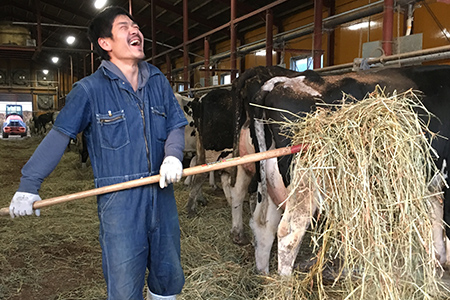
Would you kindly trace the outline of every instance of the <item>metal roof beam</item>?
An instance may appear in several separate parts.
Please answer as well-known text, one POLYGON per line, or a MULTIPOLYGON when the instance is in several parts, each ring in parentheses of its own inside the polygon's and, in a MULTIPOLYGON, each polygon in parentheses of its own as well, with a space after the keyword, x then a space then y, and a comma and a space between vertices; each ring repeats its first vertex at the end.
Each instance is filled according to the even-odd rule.
MULTIPOLYGON (((172 12, 181 16, 183 15, 183 10, 172 5, 168 4, 163 1, 157 0, 145 0, 149 2, 151 1, 155 1, 155 5, 156 5, 164 9, 172 12)), ((209 28, 214 28, 218 25, 216 23, 207 21, 207 17, 198 16, 194 14, 190 14, 189 18, 209 28)))

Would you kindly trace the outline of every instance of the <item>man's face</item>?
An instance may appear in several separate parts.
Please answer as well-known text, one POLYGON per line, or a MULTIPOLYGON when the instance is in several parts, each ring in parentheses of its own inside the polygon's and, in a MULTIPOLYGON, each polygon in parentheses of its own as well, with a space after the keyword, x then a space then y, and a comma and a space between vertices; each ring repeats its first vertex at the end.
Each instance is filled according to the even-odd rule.
POLYGON ((135 23, 126 15, 118 15, 113 22, 112 31, 112 38, 100 38, 99 41, 100 46, 110 53, 111 61, 119 60, 121 61, 130 60, 137 61, 142 60, 145 56, 143 49, 144 39, 142 34, 139 29, 139 26, 135 23), (104 40, 102 45, 101 39, 104 40))

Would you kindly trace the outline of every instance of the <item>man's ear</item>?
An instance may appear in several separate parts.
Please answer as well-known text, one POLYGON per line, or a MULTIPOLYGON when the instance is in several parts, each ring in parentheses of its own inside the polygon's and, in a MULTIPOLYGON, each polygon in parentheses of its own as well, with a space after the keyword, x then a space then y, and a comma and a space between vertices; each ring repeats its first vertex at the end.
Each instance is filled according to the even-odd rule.
POLYGON ((111 51, 111 46, 109 42, 106 38, 98 38, 98 43, 100 47, 104 50, 108 52, 111 51))

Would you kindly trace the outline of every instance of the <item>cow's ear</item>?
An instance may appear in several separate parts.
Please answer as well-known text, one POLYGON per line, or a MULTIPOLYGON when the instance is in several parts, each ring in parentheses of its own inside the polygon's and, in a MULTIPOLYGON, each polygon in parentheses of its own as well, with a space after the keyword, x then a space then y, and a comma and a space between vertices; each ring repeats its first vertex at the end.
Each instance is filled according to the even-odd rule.
POLYGON ((320 74, 312 70, 306 70, 304 73, 305 79, 311 82, 314 82, 319 84, 323 84, 324 82, 324 80, 320 74))

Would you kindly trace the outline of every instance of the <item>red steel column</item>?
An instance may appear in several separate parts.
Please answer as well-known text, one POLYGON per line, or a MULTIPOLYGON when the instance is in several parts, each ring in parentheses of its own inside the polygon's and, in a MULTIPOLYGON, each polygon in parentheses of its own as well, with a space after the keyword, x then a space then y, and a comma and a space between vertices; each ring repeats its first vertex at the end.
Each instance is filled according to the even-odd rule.
POLYGON ((156 64, 155 57, 157 53, 156 33, 155 14, 155 1, 153 0, 151 0, 151 27, 152 45, 152 64, 156 64))
POLYGON ((167 74, 166 76, 169 81, 172 85, 172 77, 171 70, 172 72, 172 67, 169 54, 166 54, 166 62, 167 70, 166 74, 167 74))
POLYGON ((37 0, 35 2, 36 15, 37 21, 37 51, 40 52, 42 47, 42 36, 41 17, 41 13, 40 2, 41 1, 37 0))
POLYGON ((208 87, 210 84, 209 80, 210 76, 209 65, 210 53, 209 37, 206 37, 204 40, 204 51, 205 65, 204 63, 205 71, 204 75, 205 81, 205 87, 208 87))
POLYGON ((129 0, 129 14, 132 15, 132 0, 129 0))
POLYGON ((313 69, 317 69, 321 67, 320 61, 321 63, 322 47, 322 21, 323 1, 321 0, 314 0, 314 32, 313 43, 314 43, 313 50, 313 69))
POLYGON ((87 68, 86 63, 87 65, 86 59, 86 55, 84 55, 83 58, 83 77, 86 77, 87 75, 87 68))
POLYGON ((393 30, 393 21, 394 17, 393 8, 394 0, 384 0, 383 26, 382 49, 383 47, 384 55, 388 56, 392 55, 393 30))
POLYGON ((273 64, 273 58, 272 54, 273 50, 273 14, 271 9, 267 9, 269 10, 266 10, 266 66, 272 66, 273 64))
POLYGON ((91 74, 95 73, 94 72, 94 52, 93 45, 91 42, 91 52, 90 56, 91 70, 91 74))
MULTIPOLYGON (((335 29, 332 29, 332 31, 329 31, 327 35, 327 53, 326 66, 333 66, 334 64, 335 50, 334 43, 335 45, 335 29)), ((335 0, 329 0, 328 3, 329 4, 328 11, 328 16, 334 16, 336 12, 335 5, 335 0)))
POLYGON ((189 62, 188 51, 188 47, 187 43, 189 39, 188 32, 188 0, 183 0, 183 58, 184 70, 183 74, 184 82, 184 90, 188 90, 188 85, 189 75, 188 68, 189 62))
POLYGON ((230 27, 230 40, 231 48, 230 52, 231 52, 230 58, 231 70, 231 81, 233 81, 236 77, 236 73, 237 65, 236 60, 237 56, 236 52, 237 44, 236 23, 235 25, 234 21, 236 18, 236 0, 231 0, 231 5, 230 10, 231 8, 230 27))

